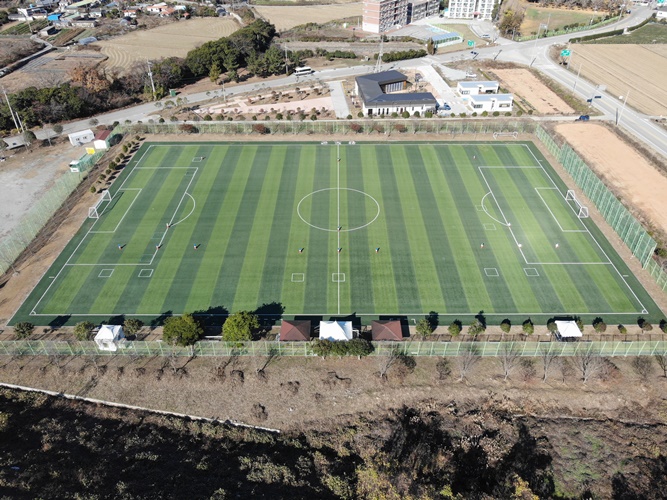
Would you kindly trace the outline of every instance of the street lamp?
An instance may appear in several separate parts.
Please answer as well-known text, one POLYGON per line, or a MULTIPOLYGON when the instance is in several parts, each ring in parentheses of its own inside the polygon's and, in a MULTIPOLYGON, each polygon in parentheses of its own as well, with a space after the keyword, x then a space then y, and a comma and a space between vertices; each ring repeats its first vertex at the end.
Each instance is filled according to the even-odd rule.
POLYGON ((623 105, 619 112, 617 108, 617 116, 616 123, 617 127, 619 125, 630 93, 630 89, 629 87, 628 91, 625 96, 619 96, 619 100, 623 100, 623 105))

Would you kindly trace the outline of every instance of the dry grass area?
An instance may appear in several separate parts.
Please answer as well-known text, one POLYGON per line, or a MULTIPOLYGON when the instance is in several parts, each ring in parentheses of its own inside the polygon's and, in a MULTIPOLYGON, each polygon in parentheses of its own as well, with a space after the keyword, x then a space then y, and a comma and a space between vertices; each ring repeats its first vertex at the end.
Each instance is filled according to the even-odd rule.
POLYGON ((556 125, 555 130, 564 137, 567 141, 619 196, 625 203, 637 208, 651 224, 667 233, 667 199, 662 195, 667 189, 667 178, 648 162, 644 157, 602 125, 591 123, 569 123, 556 125))
POLYGON ((611 95, 624 96, 630 91, 628 105, 648 115, 655 116, 667 114, 667 87, 663 84, 667 78, 667 45, 662 44, 650 45, 629 45, 579 44, 574 46, 571 67, 577 69, 581 66, 581 76, 597 84, 606 85, 608 91, 611 95))
POLYGON ((231 18, 201 18, 171 23, 154 29, 137 31, 109 40, 102 41, 95 44, 101 48, 102 53, 109 57, 106 67, 127 70, 134 62, 173 56, 184 57, 192 49, 208 41, 215 40, 232 34, 240 27, 236 21, 231 18))
POLYGON ((351 4, 329 5, 297 6, 257 6, 253 8, 264 18, 276 26, 276 29, 280 32, 291 29, 296 26, 308 23, 315 23, 322 24, 334 20, 362 15, 362 3, 349 3, 351 4))
POLYGON ((29 39, 14 39, 8 38, 1 41, 0 46, 0 67, 6 66, 16 61, 37 51, 41 48, 41 45, 29 39))
POLYGON ((540 80, 527 69, 494 69, 493 72, 501 82, 502 86, 520 97, 527 102, 540 114, 570 114, 576 111, 555 93, 541 82, 540 80))

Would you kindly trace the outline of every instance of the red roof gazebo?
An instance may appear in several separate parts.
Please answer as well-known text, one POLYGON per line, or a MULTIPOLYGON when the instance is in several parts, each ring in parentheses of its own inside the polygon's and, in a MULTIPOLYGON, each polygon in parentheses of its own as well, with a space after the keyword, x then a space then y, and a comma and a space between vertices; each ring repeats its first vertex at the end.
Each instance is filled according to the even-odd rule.
POLYGON ((373 341, 402 341, 403 338, 401 322, 398 320, 381 320, 377 321, 372 321, 371 329, 373 341))
POLYGON ((291 320, 293 321, 283 320, 281 325, 280 336, 280 341, 310 341, 311 325, 311 320, 291 320))

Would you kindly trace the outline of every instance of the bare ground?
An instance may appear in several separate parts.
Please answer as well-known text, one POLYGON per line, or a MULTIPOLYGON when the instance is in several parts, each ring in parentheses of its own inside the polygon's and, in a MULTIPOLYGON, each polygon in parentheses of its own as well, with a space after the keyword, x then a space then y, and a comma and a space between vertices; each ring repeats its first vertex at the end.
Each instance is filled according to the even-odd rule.
POLYGON ((661 194, 667 187, 667 176, 641 154, 624 142, 605 126, 592 123, 558 124, 555 128, 584 159, 614 192, 618 193, 623 202, 639 210, 649 224, 658 228, 663 234, 667 234, 667 220, 664 216, 667 212, 667 202, 661 194))
MULTIPOLYGON (((449 487, 464 498, 510 498, 521 486, 545 497, 562 496, 611 498, 662 498, 667 450, 667 404, 663 396, 667 383, 655 370, 644 379, 632 367, 632 360, 619 358, 604 361, 595 378, 583 385, 575 360, 550 366, 548 381, 542 382, 542 362, 516 367, 504 381, 498 360, 483 359, 460 381, 458 360, 417 359, 415 366, 393 365, 383 380, 378 374, 385 359, 276 359, 258 373, 263 359, 179 359, 173 364, 153 359, 105 358, 102 362, 84 359, 50 359, 27 357, 19 359, 0 358, 1 380, 201 416, 237 420, 282 430, 285 441, 303 452, 312 448, 321 454, 311 459, 326 464, 317 476, 341 474, 340 464, 347 464, 346 476, 357 498, 374 498, 383 491, 387 498, 423 498, 449 487)), ((50 488, 36 472, 41 468, 63 467, 61 481, 74 481, 75 491, 85 491, 105 477, 94 464, 116 462, 124 472, 129 463, 142 465, 141 479, 129 470, 111 479, 133 489, 144 483, 153 491, 180 491, 178 484, 195 479, 194 465, 215 464, 236 481, 216 480, 234 491, 255 488, 255 498, 264 497, 266 482, 282 498, 286 471, 267 466, 274 462, 301 478, 310 461, 274 457, 284 438, 238 431, 154 415, 1 391, 0 406, 5 416, 0 429, 14 433, 5 452, 20 469, 8 476, 9 462, 0 471, 5 486, 15 485, 14 477, 33 478, 24 487, 50 488), (149 479, 158 470, 169 473, 175 466, 168 458, 177 447, 183 459, 177 467, 179 482, 163 484, 149 479), (238 467, 229 454, 232 449, 256 463, 256 467, 238 467), (35 414, 19 407, 33 398, 35 414), (263 446, 246 449, 245 438, 263 446), (210 454, 228 456, 223 466, 210 454), (205 441, 207 435, 222 439, 214 445, 205 441), (165 426, 165 438, 158 437, 159 426, 165 426), (30 426, 18 425, 28 418, 30 426)), ((312 494, 305 483, 291 493, 295 499, 312 494)), ((328 498, 334 496, 325 489, 317 498, 328 498)), ((196 484, 210 484, 211 473, 196 484)))
POLYGON ((525 100, 540 114, 557 114, 564 115, 574 113, 574 110, 556 94, 546 86, 527 69, 494 69, 492 73, 496 74, 501 81, 503 87, 516 94, 525 100))

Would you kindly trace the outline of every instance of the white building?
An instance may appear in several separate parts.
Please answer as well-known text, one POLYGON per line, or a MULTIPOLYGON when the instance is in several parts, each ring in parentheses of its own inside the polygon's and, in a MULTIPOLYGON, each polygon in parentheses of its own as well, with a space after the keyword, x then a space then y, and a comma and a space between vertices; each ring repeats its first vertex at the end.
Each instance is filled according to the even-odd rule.
POLYGON ((92 130, 89 129, 69 134, 68 135, 71 144, 74 146, 82 145, 93 141, 95 137, 95 133, 92 130))
POLYGON ((479 94, 469 96, 468 104, 473 111, 478 113, 486 111, 487 112, 493 112, 497 111, 502 113, 507 112, 511 112, 513 108, 513 94, 479 94))
POLYGON ((356 92, 362 103, 362 110, 365 115, 369 116, 408 112, 412 115, 416 112, 422 113, 435 110, 437 102, 434 96, 429 92, 409 92, 399 93, 407 89, 408 78, 398 71, 393 70, 384 72, 369 74, 360 76, 355 79, 356 92))
POLYGON ((492 20, 493 8, 498 0, 450 0, 448 9, 445 14, 448 18, 473 19, 492 20))
POLYGON ((466 96, 482 94, 494 94, 498 92, 499 88, 499 83, 496 81, 461 81, 457 83, 457 91, 459 95, 465 98, 466 96))

